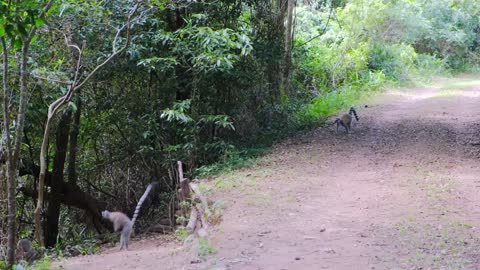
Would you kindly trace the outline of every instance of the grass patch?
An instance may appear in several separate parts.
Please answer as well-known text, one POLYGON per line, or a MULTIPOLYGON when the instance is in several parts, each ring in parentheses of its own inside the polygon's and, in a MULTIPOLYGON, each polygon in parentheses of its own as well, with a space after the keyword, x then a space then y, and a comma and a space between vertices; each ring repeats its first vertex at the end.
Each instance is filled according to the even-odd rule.
POLYGON ((305 110, 300 112, 298 117, 304 121, 307 126, 312 124, 322 122, 341 111, 345 110, 354 105, 365 101, 375 93, 377 93, 384 84, 382 83, 378 83, 376 84, 354 85, 346 86, 340 89, 325 94, 314 99, 311 103, 306 106, 305 110))
POLYGON ((210 243, 207 239, 199 238, 198 241, 198 255, 201 257, 205 257, 209 255, 215 254, 217 252, 216 250, 210 243))
POLYGON ((228 153, 223 160, 217 162, 212 164, 199 167, 195 171, 195 175, 200 178, 208 177, 222 173, 230 172, 234 170, 254 166, 258 160, 256 158, 269 152, 270 147, 262 146, 257 147, 252 147, 241 150, 234 150, 228 153))
POLYGON ((175 236, 179 241, 183 242, 188 238, 189 234, 185 229, 181 228, 180 228, 175 231, 175 236))
POLYGON ((411 220, 407 220, 396 224, 400 235, 399 243, 402 249, 407 250, 409 255, 405 258, 403 262, 398 262, 407 269, 469 269, 475 261, 475 258, 471 256, 476 253, 480 245, 480 239, 474 235, 471 225, 459 222, 443 222, 443 224, 422 224, 411 220))

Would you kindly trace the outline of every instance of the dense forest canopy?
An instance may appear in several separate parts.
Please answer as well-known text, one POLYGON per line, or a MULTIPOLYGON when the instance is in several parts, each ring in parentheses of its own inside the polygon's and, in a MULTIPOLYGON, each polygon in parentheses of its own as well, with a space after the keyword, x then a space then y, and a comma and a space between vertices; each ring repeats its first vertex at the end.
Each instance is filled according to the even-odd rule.
POLYGON ((176 223, 171 207, 176 195, 176 160, 184 161, 186 176, 192 179, 214 172, 219 168, 242 164, 242 158, 252 152, 247 149, 266 145, 293 132, 319 125, 327 117, 351 105, 364 94, 379 89, 386 84, 407 83, 441 73, 478 70, 480 51, 480 3, 475 0, 397 0, 305 1, 282 0, 168 1, 69 1, 0 1, 0 23, 2 86, 2 159, 4 167, 0 189, 1 213, 0 256, 7 259, 7 235, 24 236, 34 231, 34 211, 37 206, 39 178, 42 174, 41 160, 45 160, 45 197, 37 209, 43 231, 41 236, 48 247, 62 246, 87 239, 109 228, 99 214, 105 208, 119 210, 131 214, 144 187, 154 179, 162 185, 138 226, 165 217, 176 223), (41 155, 43 141, 46 151, 41 155))

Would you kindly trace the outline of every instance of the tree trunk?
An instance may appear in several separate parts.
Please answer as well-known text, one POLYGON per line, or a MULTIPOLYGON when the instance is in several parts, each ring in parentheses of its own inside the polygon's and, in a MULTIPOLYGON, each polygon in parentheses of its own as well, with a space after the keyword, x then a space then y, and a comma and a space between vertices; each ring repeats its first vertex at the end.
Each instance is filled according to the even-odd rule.
POLYGON ((292 62, 292 54, 293 32, 293 15, 295 4, 295 0, 286 0, 288 1, 287 8, 287 18, 285 38, 285 60, 284 73, 283 80, 284 78, 283 87, 286 89, 284 90, 288 89, 289 83, 290 73, 292 62))
POLYGON ((44 199, 45 179, 47 167, 46 154, 47 156, 48 139, 53 117, 51 112, 51 108, 49 108, 47 122, 45 126, 44 134, 43 139, 40 156, 40 171, 38 185, 38 192, 37 203, 36 207, 34 211, 35 233, 35 237, 41 247, 45 246, 43 234, 43 229, 41 225, 41 210, 43 203, 44 199))
POLYGON ((81 109, 82 102, 80 96, 77 96, 75 102, 77 109, 75 113, 71 130, 69 138, 69 145, 68 168, 68 179, 69 183, 73 184, 77 184, 76 165, 76 155, 78 148, 78 137, 80 129, 80 125, 81 109))
MULTIPOLYGON (((16 124, 15 135, 15 141, 13 149, 10 140, 8 110, 8 103, 4 103, 4 119, 7 144, 7 171, 8 208, 8 218, 7 229, 8 233, 7 256, 7 268, 12 266, 14 264, 15 250, 16 226, 16 197, 15 192, 16 186, 16 178, 18 175, 18 164, 21 148, 26 107, 28 101, 26 93, 27 91, 27 63, 29 47, 31 38, 23 40, 21 55, 20 72, 20 94, 19 107, 16 124)), ((5 39, 2 39, 2 46, 4 49, 4 59, 8 55, 5 39)), ((4 91, 7 92, 7 77, 4 75, 4 91)), ((8 62, 5 62, 4 66, 8 66, 8 62)), ((7 97, 5 94, 4 98, 5 102, 7 97)), ((8 72, 3 74, 8 76, 8 72)))
POLYGON ((12 161, 12 147, 9 129, 10 123, 8 105, 9 107, 8 90, 8 67, 9 69, 8 50, 4 36, 0 40, 2 46, 3 56, 3 108, 4 132, 6 147, 7 148, 4 154, 6 161, 6 174, 8 206, 7 225, 7 233, 8 237, 7 244, 7 268, 12 268, 15 256, 15 239, 16 233, 15 229, 16 225, 16 212, 15 189, 15 170, 12 161))
POLYGON ((62 116, 57 128, 56 135, 56 149, 51 180, 51 194, 46 213, 47 225, 45 229, 45 241, 46 247, 54 247, 56 243, 58 234, 59 219, 61 207, 61 202, 62 188, 64 180, 64 168, 69 138, 69 131, 71 116, 71 112, 69 111, 62 116))

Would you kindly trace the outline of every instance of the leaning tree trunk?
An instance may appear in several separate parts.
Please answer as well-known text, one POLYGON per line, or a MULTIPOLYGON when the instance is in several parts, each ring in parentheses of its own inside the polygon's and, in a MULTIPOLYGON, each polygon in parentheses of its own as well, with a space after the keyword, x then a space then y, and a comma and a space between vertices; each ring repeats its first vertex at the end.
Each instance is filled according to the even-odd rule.
POLYGON ((45 179, 47 168, 46 156, 47 152, 49 134, 52 123, 52 118, 53 120, 54 113, 52 113, 52 105, 48 111, 48 115, 47 122, 45 128, 41 150, 40 157, 41 155, 40 162, 40 170, 38 186, 38 192, 37 203, 36 207, 34 211, 35 233, 35 237, 40 245, 41 247, 45 246, 43 234, 43 229, 41 225, 41 211, 44 200, 45 179))
POLYGON ((50 186, 51 188, 51 198, 48 202, 46 216, 45 241, 46 247, 53 247, 55 246, 58 234, 59 220, 61 205, 62 188, 64 180, 64 168, 69 137, 69 131, 71 116, 70 111, 63 115, 58 125, 56 133, 56 149, 54 160, 50 186))

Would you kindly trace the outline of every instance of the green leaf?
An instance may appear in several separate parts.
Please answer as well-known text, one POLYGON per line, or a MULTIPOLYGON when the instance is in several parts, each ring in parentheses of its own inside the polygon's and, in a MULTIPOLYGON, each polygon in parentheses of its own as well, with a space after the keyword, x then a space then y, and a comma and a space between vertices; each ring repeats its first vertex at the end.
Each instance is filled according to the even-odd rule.
POLYGON ((18 23, 17 26, 18 31, 22 36, 26 37, 28 35, 24 25, 20 23, 18 23))
POLYGON ((0 37, 4 37, 5 35, 5 29, 3 25, 0 25, 0 37))
POLYGON ((13 44, 16 49, 20 49, 22 48, 22 44, 21 40, 17 38, 18 39, 14 39, 13 42, 13 44))
POLYGON ((38 28, 42 27, 45 23, 42 19, 38 18, 36 19, 35 20, 35 26, 38 28))

